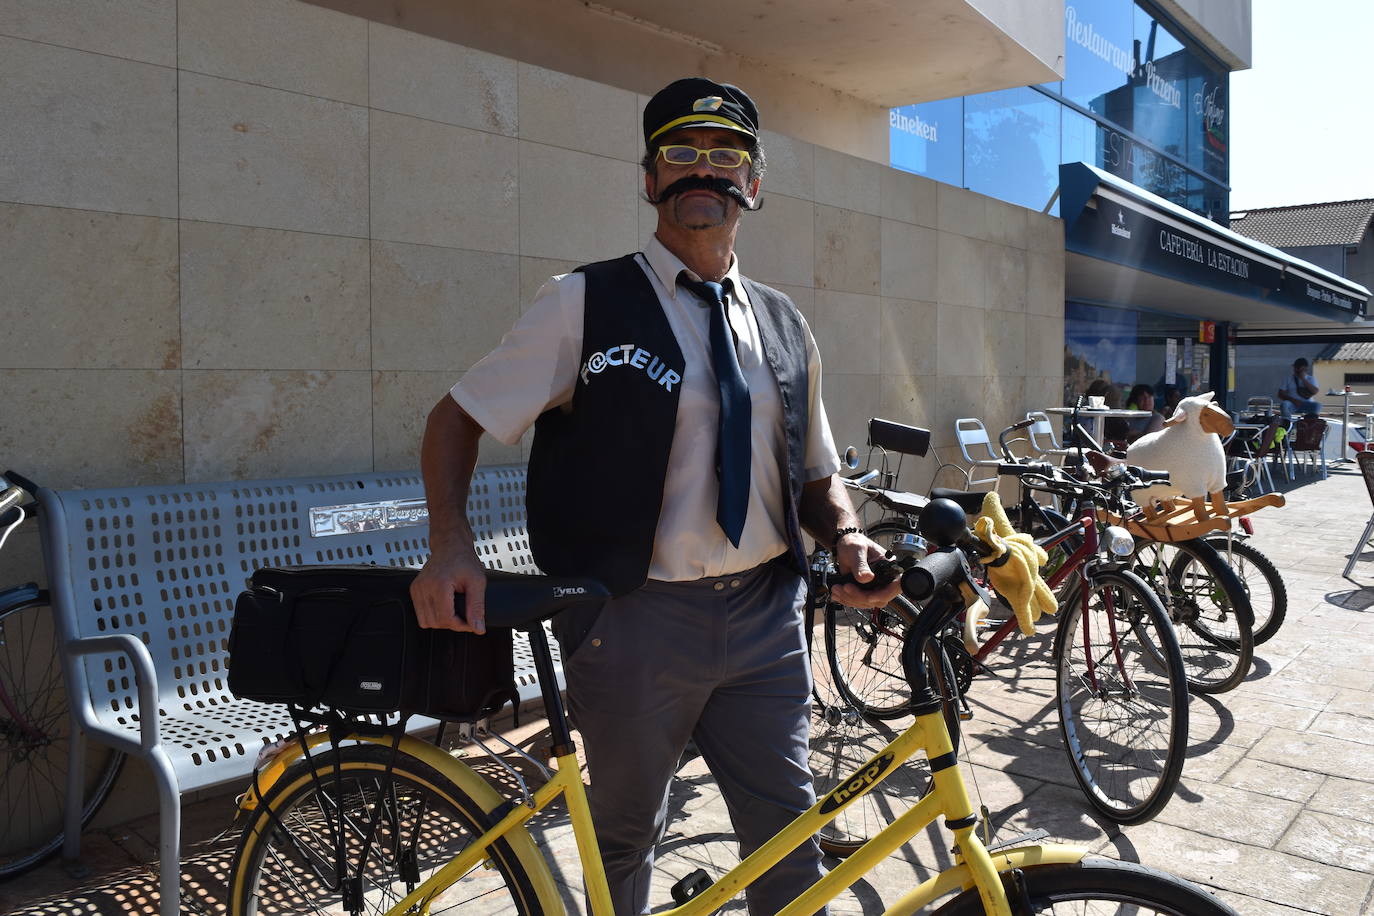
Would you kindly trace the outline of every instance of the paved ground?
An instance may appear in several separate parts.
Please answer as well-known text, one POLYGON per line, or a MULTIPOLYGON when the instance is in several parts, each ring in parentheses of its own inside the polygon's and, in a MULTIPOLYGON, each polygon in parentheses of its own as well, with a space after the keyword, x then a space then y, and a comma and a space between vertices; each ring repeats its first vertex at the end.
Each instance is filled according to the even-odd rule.
MULTIPOLYGON (((990 812, 998 840, 1035 826, 1104 854, 1160 866, 1213 888, 1247 916, 1312 913, 1346 916, 1374 913, 1374 572, 1374 552, 1366 552, 1351 581, 1339 574, 1371 508, 1360 476, 1347 468, 1320 482, 1301 481, 1290 491, 1288 508, 1260 513, 1255 541, 1285 572, 1289 597, 1288 620, 1280 634, 1257 650, 1255 669, 1242 688, 1217 698, 1193 697, 1189 755, 1178 794, 1153 822, 1123 829, 1095 820, 1074 784, 1061 747, 1041 637, 1011 644, 991 677, 980 678, 971 694, 977 717, 964 725, 966 775, 990 812)), ((122 914, 154 911, 156 818, 145 818, 87 834, 86 877, 73 879, 58 862, 0 887, 0 911, 21 914, 122 914)), ((698 761, 680 772, 673 799, 674 817, 662 856, 655 904, 665 907, 671 882, 699 866, 718 874, 735 862, 722 803, 698 761)), ((185 912, 221 912, 225 876, 233 851, 232 800, 216 797, 186 806, 185 912)), ((874 913, 950 859, 943 839, 922 835, 835 903, 835 913, 874 913)), ((562 811, 540 815, 539 840, 557 856, 559 877, 574 913, 582 907, 578 871, 562 811)), ((517 742, 536 748, 544 742, 537 723, 511 732, 517 742)))

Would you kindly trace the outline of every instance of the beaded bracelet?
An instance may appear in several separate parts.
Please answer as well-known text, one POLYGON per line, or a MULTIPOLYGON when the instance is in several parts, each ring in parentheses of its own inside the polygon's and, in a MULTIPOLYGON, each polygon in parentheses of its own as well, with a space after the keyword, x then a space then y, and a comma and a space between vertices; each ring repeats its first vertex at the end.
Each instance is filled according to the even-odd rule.
POLYGON ((849 534, 854 534, 863 533, 863 529, 858 527, 845 527, 837 530, 832 549, 837 548, 839 540, 849 534))

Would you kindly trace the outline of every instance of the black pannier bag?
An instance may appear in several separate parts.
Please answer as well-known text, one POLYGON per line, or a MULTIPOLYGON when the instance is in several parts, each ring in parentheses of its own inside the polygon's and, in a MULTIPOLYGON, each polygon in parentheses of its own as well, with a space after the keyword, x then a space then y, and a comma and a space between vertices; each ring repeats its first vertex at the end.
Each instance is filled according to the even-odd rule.
POLYGON ((235 696, 263 702, 332 707, 359 713, 405 712, 449 720, 474 721, 498 711, 507 700, 519 704, 514 681, 511 629, 490 627, 485 635, 419 628, 408 590, 418 570, 399 567, 363 565, 263 567, 254 572, 236 602, 229 644, 228 688, 235 696))

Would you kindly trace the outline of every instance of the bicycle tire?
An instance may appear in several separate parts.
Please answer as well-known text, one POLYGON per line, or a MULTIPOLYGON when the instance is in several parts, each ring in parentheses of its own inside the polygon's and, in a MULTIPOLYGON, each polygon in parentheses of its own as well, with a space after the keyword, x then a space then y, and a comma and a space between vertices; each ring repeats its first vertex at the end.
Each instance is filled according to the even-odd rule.
MULTIPOLYGON (((1145 916, 1238 916, 1235 910, 1203 889, 1176 876, 1134 863, 1091 857, 1071 865, 1057 864, 1026 867, 1020 873, 1032 913, 1061 913, 1069 911, 1060 904, 1080 903, 1084 907, 1072 906, 1072 912, 1084 916, 1145 916)), ((976 888, 964 892, 937 910, 935 916, 980 916, 985 912, 976 888)), ((1004 872, 1003 881, 1009 896, 1021 893, 1008 874, 1004 872)))
MULTIPOLYGON (((52 611, 43 600, 21 598, 0 615, 0 777, 0 880, 6 880, 28 872, 59 851, 65 839, 64 818, 71 724, 61 664, 55 649, 57 643, 52 611)), ((87 826, 107 799, 123 765, 126 755, 107 746, 87 741, 82 826, 87 826)))
POLYGON ((1154 584, 1174 623, 1182 651, 1190 689, 1197 693, 1216 694, 1227 692, 1239 686, 1250 673, 1254 652, 1253 612, 1243 583, 1212 546, 1199 539, 1168 544, 1155 544, 1151 547, 1167 563, 1164 575, 1157 576, 1154 584))
POLYGON ((1136 824, 1153 818, 1171 799, 1181 774, 1188 744, 1188 691, 1181 652, 1166 612, 1154 592, 1138 577, 1126 571, 1102 571, 1092 576, 1086 642, 1080 586, 1071 589, 1061 607, 1054 646, 1057 703, 1061 731, 1073 773, 1089 802, 1105 817, 1120 824, 1136 824))
MULTIPOLYGON (((852 705, 814 705, 808 761, 818 798, 848 780, 905 728, 908 723, 890 724, 890 720, 866 717, 852 705)), ((909 759, 886 778, 846 808, 816 834, 823 853, 845 859, 930 790, 929 773, 925 759, 909 759)), ((950 664, 937 640, 930 640, 925 647, 927 665, 943 701, 942 712, 956 752, 960 741, 957 688, 950 664)))
POLYGON ((916 608, 901 595, 882 608, 854 608, 829 600, 824 612, 824 637, 826 658, 834 685, 842 698, 870 718, 888 720, 902 717, 909 710, 911 694, 901 663, 901 653, 907 632, 916 617, 916 608))
MULTIPOLYGON (((375 829, 367 862, 359 869, 363 876, 360 913, 384 913, 490 826, 488 807, 424 761, 384 746, 367 744, 320 750, 292 765, 271 787, 244 827, 229 875, 229 912, 235 916, 265 916, 270 913, 343 912, 337 881, 331 831, 335 823, 330 812, 342 812, 350 830, 351 865, 357 867, 366 832, 375 829), (409 825, 408 815, 429 819, 409 825)), ((489 856, 433 900, 427 912, 447 913, 480 898, 480 913, 534 916, 556 908, 542 898, 522 854, 505 836, 488 847, 489 856)))
POLYGON ((1288 600, 1285 582, 1279 570, 1267 556, 1247 540, 1237 537, 1226 538, 1225 534, 1204 538, 1226 560, 1246 589, 1254 616, 1253 642, 1257 646, 1271 639, 1278 631, 1285 620, 1288 600))

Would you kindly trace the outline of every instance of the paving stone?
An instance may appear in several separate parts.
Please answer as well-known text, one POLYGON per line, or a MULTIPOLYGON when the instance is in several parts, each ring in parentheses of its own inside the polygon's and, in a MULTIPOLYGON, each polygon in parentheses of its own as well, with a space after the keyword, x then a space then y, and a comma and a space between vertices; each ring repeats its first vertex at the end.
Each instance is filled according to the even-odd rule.
POLYGON ((1161 822, 1187 828, 1210 836, 1272 848, 1301 811, 1300 803, 1270 797, 1261 793, 1247 791, 1220 784, 1197 782, 1184 773, 1177 796, 1155 817, 1161 822))
POLYGON ((1220 889, 1251 889, 1268 901, 1310 912, 1341 916, 1358 913, 1374 881, 1370 876, 1294 855, 1212 837, 1156 821, 1127 828, 1111 844, 1117 856, 1161 868, 1198 883, 1220 889))
MULTIPOLYGON (((1232 787, 1297 802, 1310 802, 1326 778, 1319 774, 1291 767, 1256 760, 1244 759, 1228 770, 1221 781, 1232 787)), ((1371 799, 1374 799, 1374 787, 1371 787, 1371 799)))
POLYGON ((1318 710, 1244 695, 1237 695, 1225 698, 1226 708, 1237 720, 1281 727, 1297 731, 1307 729, 1318 716, 1318 710))
MULTIPOLYGON (((1328 776, 1308 804, 1308 809, 1374 822, 1374 782, 1328 776)), ((1369 776, 1367 769, 1360 772, 1362 776, 1369 776)))
POLYGON ((1338 688, 1329 702, 1325 705, 1325 711, 1340 713, 1368 718, 1374 718, 1374 699, 1366 692, 1355 690, 1338 688))
POLYGON ((1259 898, 1223 890, 1217 890, 1215 895, 1245 916, 1295 916, 1312 913, 1309 909, 1299 909, 1270 902, 1259 898))
POLYGON ((1368 745, 1310 733, 1297 733, 1282 729, 1273 729, 1249 753, 1252 758, 1338 776, 1367 775, 1374 780, 1374 774, 1369 767, 1370 752, 1368 745))
POLYGON ((1368 873, 1374 873, 1374 823, 1317 812, 1302 812, 1276 848, 1316 861, 1333 864, 1368 873))
POLYGON ((1183 777, 1200 782, 1217 782, 1222 780, 1222 776, 1226 773, 1244 757, 1246 751, 1243 747, 1225 744, 1192 744, 1186 754, 1183 772, 1183 777))
POLYGON ((1307 729, 1312 732, 1365 744, 1374 744, 1374 723, 1369 718, 1340 712, 1325 711, 1318 715, 1307 729))
MULTIPOLYGON (((1243 683, 1236 691, 1236 696, 1256 696, 1290 705, 1301 706, 1318 709, 1327 708, 1329 703, 1342 692, 1342 688, 1322 685, 1299 679, 1286 677, 1281 672, 1271 676, 1243 683)), ((1362 696, 1357 690, 1350 692, 1362 696)))

